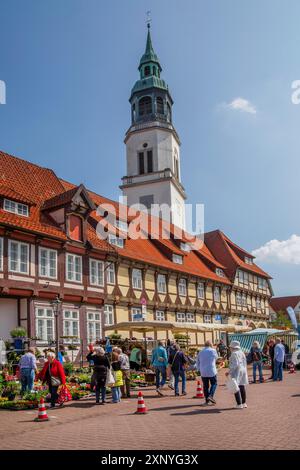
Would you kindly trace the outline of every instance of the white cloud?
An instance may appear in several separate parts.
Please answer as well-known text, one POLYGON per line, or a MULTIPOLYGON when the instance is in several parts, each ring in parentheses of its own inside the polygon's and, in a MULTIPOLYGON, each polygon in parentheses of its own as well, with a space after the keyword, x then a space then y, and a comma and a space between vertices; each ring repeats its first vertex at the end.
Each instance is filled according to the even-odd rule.
POLYGON ((289 239, 281 241, 275 239, 268 242, 264 245, 259 248, 252 251, 252 253, 256 258, 258 262, 262 261, 265 262, 286 263, 291 264, 300 265, 300 236, 293 234, 289 239))
POLYGON ((256 114, 257 112, 256 108, 255 107, 251 102, 244 98, 239 97, 234 99, 229 103, 225 103, 225 107, 230 109, 248 113, 252 114, 256 114))

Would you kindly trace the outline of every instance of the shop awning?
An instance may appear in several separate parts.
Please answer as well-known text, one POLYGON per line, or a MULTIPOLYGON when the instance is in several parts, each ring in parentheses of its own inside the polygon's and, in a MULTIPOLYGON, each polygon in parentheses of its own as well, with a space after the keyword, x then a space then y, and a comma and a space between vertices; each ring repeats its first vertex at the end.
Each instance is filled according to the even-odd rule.
POLYGON ((173 332, 208 332, 212 331, 233 332, 245 332, 250 331, 250 328, 244 326, 229 324, 207 323, 178 322, 166 322, 158 321, 152 320, 154 321, 146 321, 124 322, 119 323, 105 327, 105 331, 111 330, 124 331, 146 332, 171 330, 173 332))
POLYGON ((288 335, 293 335, 293 331, 282 330, 263 328, 259 328, 247 333, 241 334, 229 334, 229 340, 231 341, 236 340, 240 342, 241 348, 244 352, 248 353, 249 352, 254 341, 258 341, 261 347, 262 348, 266 342, 269 337, 279 336, 280 337, 288 335))

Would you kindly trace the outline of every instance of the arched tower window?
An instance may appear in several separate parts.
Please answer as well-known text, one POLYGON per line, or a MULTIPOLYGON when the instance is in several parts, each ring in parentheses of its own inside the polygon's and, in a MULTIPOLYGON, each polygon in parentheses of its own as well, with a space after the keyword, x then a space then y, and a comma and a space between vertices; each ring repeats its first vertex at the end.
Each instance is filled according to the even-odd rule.
POLYGON ((151 97, 147 96, 140 99, 139 104, 139 115, 141 116, 152 113, 152 102, 151 97))
POLYGON ((160 114, 164 114, 164 108, 163 99, 161 97, 157 97, 156 101, 157 105, 157 113, 160 114))
POLYGON ((167 103, 167 119, 170 123, 171 121, 171 116, 172 118, 171 111, 171 107, 168 101, 167 103))
POLYGON ((144 69, 144 74, 145 76, 149 76, 150 74, 150 66, 146 66, 144 69))
POLYGON ((155 77, 157 75, 157 71, 155 66, 154 65, 152 70, 154 71, 152 72, 155 77))
POLYGON ((136 109, 135 102, 132 106, 132 121, 134 122, 136 118, 136 109))
POLYGON ((175 149, 174 158, 174 172, 175 176, 179 181, 179 166, 178 155, 175 149))

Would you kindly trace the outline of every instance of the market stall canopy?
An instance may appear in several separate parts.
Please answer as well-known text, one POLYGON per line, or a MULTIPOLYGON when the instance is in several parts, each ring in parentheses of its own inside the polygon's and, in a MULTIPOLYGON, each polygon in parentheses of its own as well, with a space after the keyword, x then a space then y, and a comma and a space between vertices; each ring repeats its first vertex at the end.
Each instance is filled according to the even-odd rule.
POLYGON ((146 321, 124 322, 119 323, 111 325, 105 327, 105 331, 109 330, 128 331, 142 332, 161 331, 170 330, 174 332, 185 332, 189 331, 194 332, 207 332, 212 331, 235 332, 248 332, 251 328, 243 326, 230 324, 207 323, 177 322, 163 322, 153 320, 155 321, 146 321))
POLYGON ((263 347, 269 337, 279 336, 281 339, 283 336, 286 341, 288 336, 291 338, 290 345, 291 345, 293 339, 297 339, 297 335, 291 330, 282 330, 266 328, 258 328, 243 334, 229 334, 229 341, 239 341, 241 346, 242 350, 247 353, 249 352, 254 341, 258 341, 261 347, 263 347))

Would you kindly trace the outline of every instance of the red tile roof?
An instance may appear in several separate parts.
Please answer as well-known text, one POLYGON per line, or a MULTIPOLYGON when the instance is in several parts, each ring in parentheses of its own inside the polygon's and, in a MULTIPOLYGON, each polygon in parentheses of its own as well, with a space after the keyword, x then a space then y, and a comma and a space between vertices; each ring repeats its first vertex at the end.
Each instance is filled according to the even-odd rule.
POLYGON ((253 262, 253 264, 246 263, 243 258, 246 256, 253 260, 255 258, 251 254, 232 242, 221 230, 215 230, 205 234, 205 244, 208 246, 215 257, 226 266, 226 271, 231 279, 233 280, 236 274, 237 268, 243 268, 243 270, 254 273, 264 278, 271 279, 269 275, 253 262))
MULTIPOLYGON (((245 269, 256 272, 268 277, 257 265, 246 265, 236 254, 242 252, 251 257, 248 253, 235 245, 220 231, 211 232, 205 235, 205 242, 200 250, 188 252, 181 250, 179 243, 172 239, 164 239, 160 234, 158 243, 149 238, 136 240, 126 239, 123 249, 110 245, 107 241, 99 238, 96 231, 97 224, 104 219, 99 214, 93 209, 88 218, 87 239, 94 248, 108 253, 115 253, 126 258, 147 263, 170 270, 220 282, 226 284, 230 284, 230 280, 227 276, 223 277, 216 276, 215 267, 224 268, 225 274, 230 275, 232 269, 245 264, 245 269), (183 255, 183 265, 173 263, 171 259, 172 253, 183 255)), ((80 186, 58 178, 52 170, 46 169, 0 151, 0 190, 8 196, 9 191, 34 204, 30 209, 29 218, 6 212, 0 209, 0 223, 21 229, 43 234, 63 240, 68 239, 64 231, 44 213, 43 209, 49 209, 69 202, 80 186)), ((91 191, 87 191, 88 196, 96 206, 107 204, 114 206, 117 218, 124 219, 128 211, 127 207, 97 194, 91 191)), ((158 225, 155 235, 158 236, 157 230, 161 233, 164 225, 162 221, 146 214, 141 214, 143 221, 151 222, 152 227, 158 225)), ((171 225, 171 232, 173 237, 177 228, 171 225)), ((182 241, 188 241, 188 234, 182 236, 182 241)), ((129 220, 135 218, 131 216, 129 220)))
POLYGON ((290 306, 294 309, 300 301, 300 295, 297 296, 278 297, 274 297, 270 300, 270 304, 274 311, 277 312, 282 311, 286 311, 286 308, 290 306))

